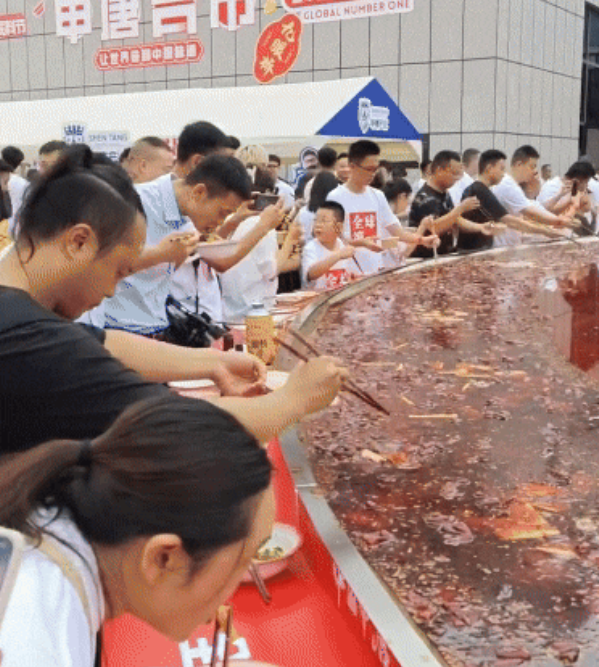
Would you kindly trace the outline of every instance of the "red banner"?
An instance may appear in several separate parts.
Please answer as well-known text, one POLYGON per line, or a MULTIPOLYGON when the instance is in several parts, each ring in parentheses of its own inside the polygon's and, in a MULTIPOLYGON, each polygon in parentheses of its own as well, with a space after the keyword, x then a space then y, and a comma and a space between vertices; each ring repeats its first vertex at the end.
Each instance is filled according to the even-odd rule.
POLYGON ((204 54, 204 47, 198 39, 184 41, 137 45, 122 47, 106 48, 100 49, 96 52, 95 59, 96 68, 103 71, 111 70, 163 66, 200 62, 204 54))
POLYGON ((281 19, 267 26, 259 37, 256 47, 254 66, 254 76, 259 83, 270 83, 276 78, 285 75, 294 65, 299 55, 300 49, 300 40, 302 29, 302 23, 296 16, 288 14, 281 19))

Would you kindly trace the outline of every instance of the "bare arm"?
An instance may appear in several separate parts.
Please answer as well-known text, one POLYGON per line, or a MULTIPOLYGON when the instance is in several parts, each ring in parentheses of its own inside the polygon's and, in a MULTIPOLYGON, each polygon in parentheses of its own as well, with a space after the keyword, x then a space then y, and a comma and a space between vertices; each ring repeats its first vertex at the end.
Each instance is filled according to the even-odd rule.
POLYGON ((347 371, 339 365, 337 361, 328 357, 320 357, 297 367, 291 374, 287 383, 281 389, 266 395, 252 398, 215 398, 210 401, 233 416, 261 443, 267 442, 298 421, 305 416, 323 409, 330 404, 340 390, 342 381, 347 377, 347 371))
POLYGON ((218 228, 217 233, 221 238, 226 239, 235 232, 239 225, 249 217, 256 214, 256 211, 251 208, 253 202, 247 201, 242 203, 236 212, 227 217, 223 224, 218 228))
POLYGON ((204 260, 206 263, 218 272, 223 273, 230 269, 246 257, 261 239, 270 231, 279 225, 283 217, 284 213, 282 199, 276 205, 270 206, 261 214, 259 222, 240 241, 230 255, 216 259, 204 260))
POLYGON ((510 228, 523 233, 539 234, 547 236, 551 238, 562 238, 562 234, 553 228, 546 225, 540 224, 512 215, 507 215, 501 218, 501 222, 505 224, 510 228))
POLYGON ((296 252, 296 248, 302 243, 302 227, 298 222, 294 222, 290 227, 282 246, 277 254, 277 274, 298 269, 301 264, 301 258, 299 252, 296 252))
POLYGON ((105 348, 124 365, 137 372, 148 382, 165 383, 171 381, 202 379, 212 380, 222 392, 228 395, 252 395, 262 390, 266 375, 266 369, 263 363, 254 356, 232 352, 223 352, 209 348, 189 348, 172 345, 127 332, 116 330, 106 330, 105 348))
POLYGON ((132 272, 136 273, 156 265, 163 263, 172 263, 178 266, 184 262, 195 250, 198 244, 200 238, 198 232, 195 231, 191 232, 178 232, 171 234, 165 238, 155 246, 149 247, 145 247, 140 256, 132 268, 132 272))
POLYGON ((355 248, 352 246, 346 246, 332 253, 326 258, 311 265, 307 274, 308 281, 314 281, 324 275, 339 261, 353 257, 355 253, 355 248))

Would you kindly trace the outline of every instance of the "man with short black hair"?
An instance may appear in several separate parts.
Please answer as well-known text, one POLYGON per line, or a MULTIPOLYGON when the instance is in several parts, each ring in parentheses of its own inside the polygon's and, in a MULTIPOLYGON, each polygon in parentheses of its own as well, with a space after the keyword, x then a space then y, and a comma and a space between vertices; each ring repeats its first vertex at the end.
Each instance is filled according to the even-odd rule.
POLYGON ((464 151, 462 155, 463 174, 461 179, 448 191, 455 207, 462 201, 462 196, 465 189, 472 184, 478 175, 478 165, 480 153, 479 149, 469 148, 464 151))
MULTIPOLYGON (((418 228, 430 216, 433 220, 429 229, 434 229, 435 233, 441 238, 441 243, 437 251, 440 255, 452 252, 455 248, 458 232, 460 219, 463 213, 478 207, 479 203, 476 198, 467 198, 454 207, 448 191, 461 178, 463 171, 460 155, 454 151, 443 150, 436 155, 430 166, 431 174, 424 186, 418 191, 412 203, 409 218, 409 226, 418 228)), ((427 248, 417 248, 412 256, 425 257, 433 257, 433 252, 427 248)))
MULTIPOLYGON (((480 208, 464 213, 463 217, 479 227, 468 230, 461 228, 457 246, 462 250, 480 250, 489 249, 494 245, 493 236, 505 232, 506 226, 520 231, 537 232, 543 229, 533 223, 526 222, 522 218, 510 215, 506 208, 500 203, 490 189, 501 182, 505 175, 507 155, 497 150, 488 150, 481 154, 479 164, 479 175, 477 180, 464 191, 463 198, 476 197, 480 203, 480 208)), ((550 231, 548 235, 560 236, 554 234, 550 231)))
POLYGON ((588 188, 589 182, 595 175, 593 166, 585 161, 578 161, 571 165, 563 179, 558 176, 545 182, 537 199, 547 210, 557 215, 564 213, 573 206, 575 197, 580 204, 581 197, 586 199, 587 211, 582 212, 588 212, 590 202, 588 200, 588 188))
POLYGON ((549 164, 544 164, 541 168, 541 178, 542 184, 552 179, 553 177, 552 166, 549 164))
POLYGON ((152 136, 147 136, 138 140, 132 145, 124 166, 127 172, 135 184, 139 184, 152 181, 172 171, 174 164, 174 156, 170 148, 166 142, 158 137, 152 136))
MULTIPOLYGON (((190 218, 197 232, 207 233, 214 231, 223 220, 251 197, 251 181, 242 163, 233 157, 212 155, 203 160, 183 178, 173 178, 169 174, 149 183, 137 186, 147 219, 147 245, 153 247, 174 231, 186 228, 190 218)), ((175 268, 172 264, 161 264, 135 274, 119 283, 115 297, 105 301, 106 322, 108 327, 126 330, 144 335, 160 336, 168 327, 165 306, 175 268)), ((262 224, 269 230, 281 221, 279 211, 272 208, 262 214, 262 224)), ((244 257, 255 244, 249 233, 240 243, 235 252, 244 257)))
POLYGON ((42 176, 49 171, 49 170, 60 158, 63 152, 67 147, 67 142, 55 140, 54 141, 50 141, 44 144, 39 148, 38 167, 39 172, 42 176))
POLYGON ((335 166, 335 175, 340 184, 346 183, 349 177, 350 170, 349 169, 349 156, 347 152, 342 152, 337 156, 337 160, 335 166))
POLYGON ((412 193, 412 188, 407 180, 403 178, 400 178, 389 182, 384 186, 382 190, 389 204, 391 209, 401 223, 407 225, 408 221, 408 210, 410 205, 410 201, 412 193))
POLYGON ((370 140, 359 140, 350 146, 349 155, 350 175, 347 183, 339 186, 328 195, 327 199, 341 204, 345 211, 343 234, 346 239, 356 245, 361 242, 364 246, 356 248, 356 256, 363 272, 367 274, 377 272, 384 268, 395 268, 397 260, 393 253, 381 254, 383 249, 377 246, 376 239, 392 237, 404 243, 432 247, 438 240, 434 237, 424 238, 421 234, 401 228, 383 193, 369 186, 379 166, 380 147, 370 140))
MULTIPOLYGON (((328 172, 335 174, 335 167, 337 159, 337 152, 332 148, 328 146, 324 146, 318 150, 317 154, 318 160, 318 166, 317 173, 328 172)), ((314 176, 306 182, 302 198, 307 202, 310 202, 311 193, 314 182, 314 176)))
MULTIPOLYGON (((527 220, 544 225, 554 227, 568 226, 572 223, 568 218, 554 215, 545 209, 541 204, 526 197, 522 186, 535 183, 538 178, 538 160, 540 156, 537 150, 528 144, 518 148, 512 156, 510 173, 505 175, 501 182, 492 189, 495 196, 512 216, 524 216, 527 220)), ((494 245, 499 247, 517 245, 522 242, 522 234, 514 229, 508 229, 505 233, 495 237, 494 245)))
POLYGON ((281 164, 281 160, 279 156, 272 154, 268 155, 268 164, 267 168, 269 173, 275 182, 276 193, 283 196, 286 208, 290 208, 294 205, 295 199, 295 195, 293 187, 288 183, 280 178, 279 172, 281 164))

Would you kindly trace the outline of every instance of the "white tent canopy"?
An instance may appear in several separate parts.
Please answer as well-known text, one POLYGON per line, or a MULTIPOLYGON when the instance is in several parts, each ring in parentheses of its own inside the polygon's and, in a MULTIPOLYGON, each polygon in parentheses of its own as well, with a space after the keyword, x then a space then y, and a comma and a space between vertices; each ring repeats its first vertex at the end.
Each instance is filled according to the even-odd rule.
POLYGON ((308 144, 319 146, 325 143, 328 137, 317 134, 345 105, 374 81, 372 77, 345 80, 237 88, 189 89, 5 103, 0 103, 0 145, 38 146, 50 140, 62 138, 64 126, 74 122, 84 124, 88 132, 127 132, 131 141, 144 136, 177 137, 186 124, 200 119, 212 122, 229 134, 237 136, 244 144, 283 145, 294 150, 308 144))

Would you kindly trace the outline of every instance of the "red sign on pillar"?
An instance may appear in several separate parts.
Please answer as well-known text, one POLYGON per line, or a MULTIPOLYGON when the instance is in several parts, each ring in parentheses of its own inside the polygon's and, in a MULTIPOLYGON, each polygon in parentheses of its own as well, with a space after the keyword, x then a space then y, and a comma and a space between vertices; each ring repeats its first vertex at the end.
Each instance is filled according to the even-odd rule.
POLYGON ((300 40, 302 29, 302 23, 296 16, 288 14, 281 19, 267 26, 259 37, 256 47, 254 66, 254 76, 259 83, 269 83, 278 77, 285 75, 294 65, 299 55, 300 49, 300 40))

